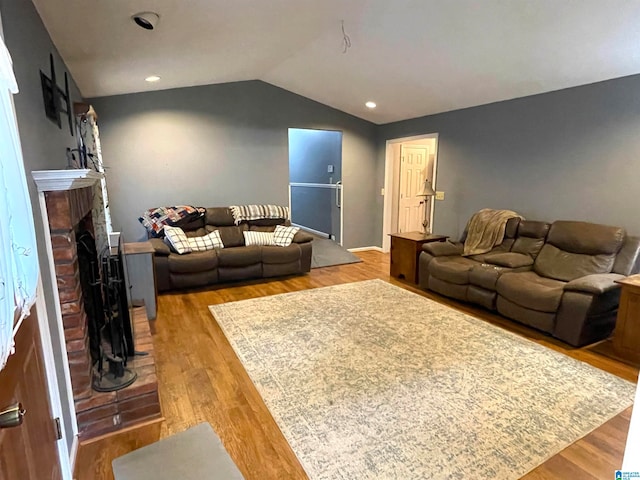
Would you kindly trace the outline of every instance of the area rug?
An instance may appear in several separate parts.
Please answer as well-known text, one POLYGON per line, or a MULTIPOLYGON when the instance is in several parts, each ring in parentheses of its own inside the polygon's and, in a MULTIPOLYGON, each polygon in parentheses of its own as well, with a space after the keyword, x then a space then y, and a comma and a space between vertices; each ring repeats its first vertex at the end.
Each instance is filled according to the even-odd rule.
POLYGON ((360 258, 332 240, 314 235, 314 239, 312 245, 312 255, 311 268, 318 268, 330 266, 354 263, 363 262, 360 258))
POLYGON ((216 305, 210 308, 310 479, 517 479, 632 404, 635 385, 507 331, 380 280, 373 280, 216 305))

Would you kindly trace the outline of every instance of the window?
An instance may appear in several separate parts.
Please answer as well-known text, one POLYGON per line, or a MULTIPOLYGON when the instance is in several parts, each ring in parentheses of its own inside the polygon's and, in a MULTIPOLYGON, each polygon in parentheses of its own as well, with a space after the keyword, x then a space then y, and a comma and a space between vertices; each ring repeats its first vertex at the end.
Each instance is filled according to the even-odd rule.
POLYGON ((10 55, 0 36, 0 371, 13 351, 13 338, 23 319, 28 315, 35 298, 39 272, 36 244, 32 212, 26 180, 25 172, 12 95, 18 92, 10 55))

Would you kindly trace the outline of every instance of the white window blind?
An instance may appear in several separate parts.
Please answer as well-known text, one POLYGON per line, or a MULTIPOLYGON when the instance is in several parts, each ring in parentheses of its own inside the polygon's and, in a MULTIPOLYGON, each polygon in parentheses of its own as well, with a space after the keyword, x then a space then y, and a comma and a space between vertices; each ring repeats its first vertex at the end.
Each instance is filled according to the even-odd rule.
POLYGON ((13 352, 14 344, 13 339, 23 319, 28 316, 35 299, 39 271, 32 211, 27 186, 23 159, 12 96, 18 89, 12 66, 11 58, 2 38, 0 36, 0 370, 4 367, 9 356, 13 352))

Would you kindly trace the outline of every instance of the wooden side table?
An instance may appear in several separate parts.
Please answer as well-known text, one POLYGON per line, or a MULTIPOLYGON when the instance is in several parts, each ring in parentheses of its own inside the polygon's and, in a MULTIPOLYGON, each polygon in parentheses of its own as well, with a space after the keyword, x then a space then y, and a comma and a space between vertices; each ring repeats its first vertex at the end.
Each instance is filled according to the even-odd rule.
POLYGON ((391 252, 390 275, 396 278, 418 283, 418 258, 422 250, 422 245, 426 243, 446 241, 448 237, 443 235, 425 234, 421 232, 391 233, 391 252))
POLYGON ((148 320, 156 319, 157 292, 154 259, 154 248, 150 242, 144 241, 145 242, 124 243, 124 252, 126 259, 128 282, 130 289, 130 299, 133 305, 143 300, 146 308, 148 320))
POLYGON ((634 275, 616 282, 620 284, 622 288, 615 330, 613 340, 613 345, 614 353, 622 359, 637 365, 640 364, 640 275, 634 275))

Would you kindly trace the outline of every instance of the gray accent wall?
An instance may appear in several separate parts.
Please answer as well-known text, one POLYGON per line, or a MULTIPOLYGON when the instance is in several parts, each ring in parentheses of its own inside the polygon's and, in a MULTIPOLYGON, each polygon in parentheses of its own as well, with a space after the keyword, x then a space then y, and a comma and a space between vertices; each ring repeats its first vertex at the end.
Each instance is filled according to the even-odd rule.
MULTIPOLYGON (((67 162, 65 152, 67 147, 76 148, 76 138, 71 136, 66 118, 62 123, 62 129, 45 117, 39 71, 41 68, 49 77, 50 73, 49 54, 53 52, 58 85, 64 89, 64 74, 66 67, 57 52, 31 0, 0 0, 0 11, 2 16, 4 39, 11 55, 20 93, 13 95, 24 159, 25 168, 33 212, 38 245, 38 253, 49 322, 56 322, 55 308, 52 294, 53 288, 44 242, 45 234, 42 222, 36 186, 31 177, 31 171, 46 169, 65 169, 67 162)), ((57 347, 60 343, 56 328, 52 328, 53 351, 56 362, 58 379, 63 379, 62 363, 67 361, 66 352, 57 347)), ((69 400, 67 391, 61 386, 60 390, 65 428, 68 434, 66 440, 69 451, 73 440, 71 434, 71 412, 66 408, 69 400)), ((73 80, 69 74, 71 94, 74 101, 79 101, 81 97, 73 80)))
POLYGON ((372 212, 372 205, 375 200, 377 155, 375 145, 376 125, 261 81, 240 82, 98 98, 89 100, 97 111, 114 228, 123 230, 126 241, 141 240, 147 235, 136 218, 144 211, 153 207, 186 204, 201 206, 221 206, 258 203, 288 204, 288 128, 339 130, 343 132, 343 182, 345 186, 345 247, 356 247, 378 244, 376 217, 372 212))
MULTIPOLYGON (((640 212, 638 198, 640 191, 640 74, 569 89, 394 123, 379 126, 378 135, 378 189, 384 184, 385 140, 427 133, 439 133, 437 190, 445 191, 445 201, 435 201, 434 232, 459 237, 469 217, 480 208, 512 209, 531 219, 541 220, 574 219, 625 227, 632 234, 640 234, 640 212)), ((380 196, 376 211, 377 238, 382 237, 382 200, 380 196)))

